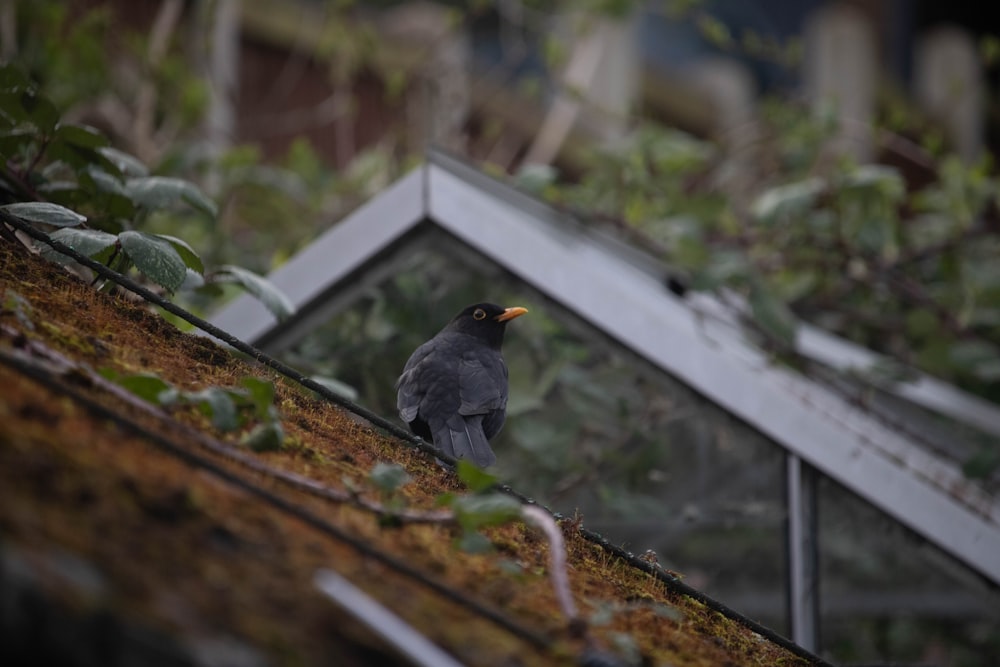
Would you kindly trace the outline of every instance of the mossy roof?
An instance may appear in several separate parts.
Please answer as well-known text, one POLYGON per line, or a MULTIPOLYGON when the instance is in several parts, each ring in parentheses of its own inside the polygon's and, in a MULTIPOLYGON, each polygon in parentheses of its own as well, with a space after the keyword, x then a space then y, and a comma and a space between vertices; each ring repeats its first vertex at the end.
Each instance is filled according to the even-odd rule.
POLYGON ((348 491, 376 503, 382 499, 367 477, 378 462, 401 464, 413 480, 400 491, 409 509, 432 510, 442 494, 466 492, 454 473, 420 451, 265 368, 234 355, 204 337, 183 333, 130 294, 103 294, 65 270, 5 241, 0 246, 0 485, 0 548, 3 588, 2 632, 23 650, 73 658, 66 664, 100 664, 107 654, 174 655, 174 664, 209 663, 213 651, 242 656, 242 664, 387 664, 406 661, 317 590, 312 579, 321 568, 335 570, 461 662, 470 665, 576 664, 589 646, 612 653, 630 646, 653 665, 806 665, 817 661, 690 590, 601 546, 581 532, 579 521, 561 520, 573 597, 585 618, 603 617, 582 633, 574 630, 561 612, 548 577, 548 545, 540 533, 516 521, 484 530, 494 549, 488 554, 468 554, 453 546, 460 529, 451 524, 384 522, 359 503, 332 499, 348 491), (265 376, 276 381, 276 401, 287 437, 281 450, 256 454, 238 445, 240 432, 218 433, 199 409, 146 407, 100 379, 100 372, 155 374, 181 390, 234 386, 247 376, 265 376))

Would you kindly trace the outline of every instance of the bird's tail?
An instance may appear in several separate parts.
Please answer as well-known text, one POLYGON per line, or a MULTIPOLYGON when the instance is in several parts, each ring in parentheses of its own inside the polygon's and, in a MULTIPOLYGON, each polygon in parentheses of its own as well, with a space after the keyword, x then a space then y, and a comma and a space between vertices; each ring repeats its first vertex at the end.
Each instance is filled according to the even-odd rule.
POLYGON ((434 442, 441 450, 457 459, 469 459, 478 466, 484 468, 496 463, 496 457, 489 444, 482 427, 483 415, 471 415, 467 416, 455 415, 437 431, 433 435, 434 442))

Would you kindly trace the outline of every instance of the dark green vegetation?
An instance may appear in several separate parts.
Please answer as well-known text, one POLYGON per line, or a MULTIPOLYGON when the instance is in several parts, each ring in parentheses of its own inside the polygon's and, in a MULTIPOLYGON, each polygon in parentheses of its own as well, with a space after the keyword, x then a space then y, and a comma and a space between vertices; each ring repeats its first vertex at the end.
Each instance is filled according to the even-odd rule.
MULTIPOLYGON (((904 381, 921 369, 995 402, 1000 400, 1000 233, 997 210, 997 167, 991 155, 966 164, 951 155, 933 124, 889 91, 881 96, 874 135, 878 164, 858 165, 831 150, 835 125, 783 99, 766 102, 756 136, 733 150, 637 116, 633 138, 610 149, 583 149, 570 169, 525 170, 515 178, 524 188, 651 251, 672 265, 687 288, 742 298, 753 334, 774 353, 775 361, 807 369, 789 348, 798 322, 811 322, 887 355, 887 362, 855 379, 877 387, 904 381)), ((712 593, 757 594, 782 579, 781 451, 670 379, 636 369, 635 361, 472 257, 422 255, 287 354, 296 367, 342 381, 367 406, 386 416, 394 413, 393 383, 410 351, 464 304, 484 299, 529 305, 533 312, 510 337, 511 417, 496 446, 504 479, 517 480, 518 488, 569 513, 580 507, 587 527, 625 530, 630 548, 657 547, 661 561, 712 593)), ((209 88, 180 45, 198 41, 179 31, 161 52, 150 34, 122 29, 108 5, 81 14, 61 0, 18 2, 22 73, 5 77, 21 94, 2 98, 3 203, 34 202, 24 213, 68 225, 62 235, 91 243, 96 255, 122 269, 130 262, 151 281, 172 288, 185 275, 174 297, 200 311, 210 308, 216 296, 196 283, 223 278, 255 284, 237 265, 265 273, 352 207, 374 195, 416 159, 391 138, 338 171, 303 139, 272 163, 262 163, 258 146, 236 146, 208 155, 200 142, 209 88), (111 98, 127 116, 119 131, 93 132, 84 122, 97 101, 111 98), (85 225, 74 215, 37 206, 54 201, 89 217, 85 225)), ((972 647, 966 665, 996 650, 996 624, 957 621, 945 627, 924 619, 852 619, 834 650, 839 659, 871 658, 873 645, 887 656, 917 660, 930 635, 972 647)), ((904 538, 875 551, 867 532, 889 535, 832 494, 830 518, 856 531, 827 535, 832 561, 868 587, 949 578, 919 559, 900 568, 896 559, 919 552, 904 538)), ((374 66, 372 32, 347 30, 349 9, 331 21, 337 31, 319 58, 344 78, 374 66)), ((182 393, 237 387, 257 369, 194 384, 134 359, 122 374, 154 373, 182 393)), ((985 437, 964 462, 967 475, 997 485, 1000 444, 985 437)), ((100 344, 46 321, 41 330, 80 353, 100 352, 100 344)), ((699 27, 735 49, 739 44, 699 9, 699 27)), ((4 298, 9 316, 19 321, 17 299, 34 297, 17 285, 4 298)), ((373 472, 375 461, 352 472, 361 480, 373 472)), ((780 49, 780 59, 794 66, 795 49, 780 49)), ((381 72, 402 89, 406 74, 381 72)), ((765 619, 780 629, 780 616, 765 619)))

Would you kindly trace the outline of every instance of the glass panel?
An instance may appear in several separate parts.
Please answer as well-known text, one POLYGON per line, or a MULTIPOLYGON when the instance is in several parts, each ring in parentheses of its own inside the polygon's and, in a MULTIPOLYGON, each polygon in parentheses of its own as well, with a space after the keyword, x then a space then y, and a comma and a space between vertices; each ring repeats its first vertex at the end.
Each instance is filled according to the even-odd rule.
POLYGON ((822 653, 837 662, 898 662, 970 667, 994 665, 1000 652, 1000 599, 981 579, 880 511, 826 477, 819 488, 821 624, 822 653))
POLYGON ((584 526, 637 553, 655 549, 661 565, 682 574, 688 583, 782 633, 785 629, 783 458, 781 449, 691 390, 626 351, 586 323, 465 250, 449 254, 449 244, 433 242, 430 250, 412 254, 398 273, 306 337, 284 355, 287 360, 304 371, 332 376, 356 388, 364 405, 386 415, 395 415, 395 382, 409 354, 466 305, 485 300, 528 307, 531 313, 509 325, 503 351, 511 373, 507 424, 493 443, 499 459, 497 472, 516 489, 565 514, 581 513, 584 526))

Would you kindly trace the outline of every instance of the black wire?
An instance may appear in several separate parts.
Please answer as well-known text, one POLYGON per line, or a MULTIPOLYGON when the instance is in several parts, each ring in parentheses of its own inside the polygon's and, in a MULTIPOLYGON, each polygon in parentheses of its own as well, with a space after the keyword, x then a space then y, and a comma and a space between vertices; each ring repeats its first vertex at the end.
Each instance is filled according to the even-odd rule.
POLYGON ((145 300, 173 314, 282 375, 315 392, 324 398, 360 416, 394 436, 422 450, 446 460, 447 455, 423 440, 383 417, 353 402, 244 341, 180 307, 127 277, 80 253, 13 215, 0 210, 0 221, 15 227, 32 238, 45 244, 99 275, 140 296, 145 300))
POLYGON ((465 607, 542 650, 549 648, 552 642, 547 638, 442 582, 431 578, 409 564, 380 550, 301 507, 219 465, 207 458, 177 444, 157 431, 152 430, 104 405, 59 379, 45 368, 0 350, 0 362, 52 390, 60 392, 101 419, 109 421, 190 465, 208 472, 235 487, 262 500, 268 504, 319 531, 351 547, 360 553, 422 584, 451 601, 465 607))
MULTIPOLYGON (((428 443, 382 417, 334 392, 260 350, 176 305, 128 278, 85 256, 19 219, 0 210, 0 220, 24 232, 31 237, 49 246, 105 278, 129 290, 256 360, 286 377, 312 390, 341 407, 363 418, 409 444, 454 465, 455 460, 428 443)), ((662 569, 642 560, 624 549, 611 543, 599 534, 580 527, 579 531, 584 538, 631 565, 655 577, 676 592, 687 596, 737 622, 800 657, 820 667, 834 666, 786 638, 687 585, 662 569)), ((540 506, 558 519, 562 516, 505 485, 497 485, 498 489, 526 503, 540 506)))

